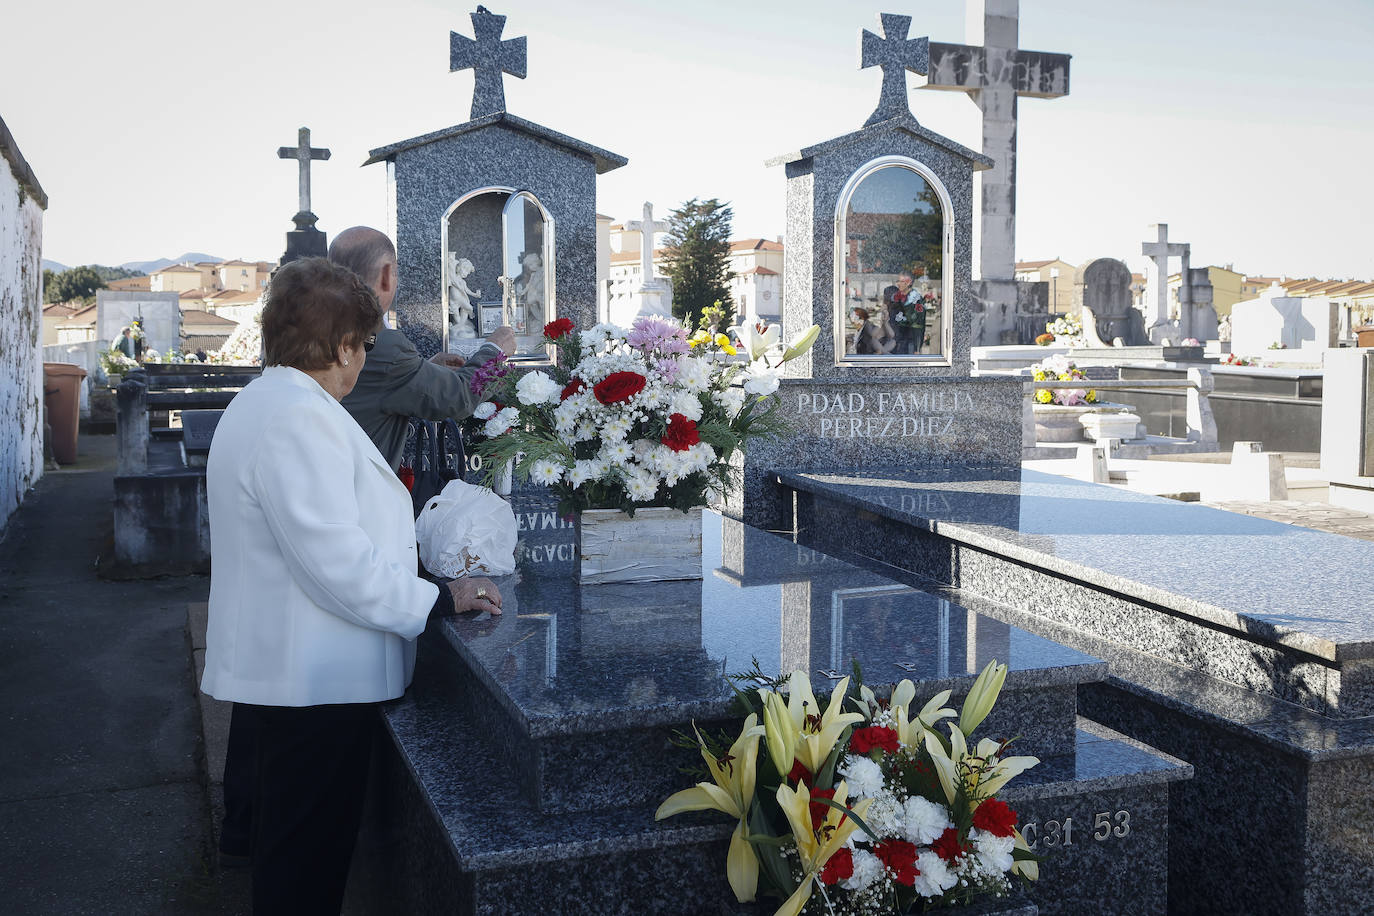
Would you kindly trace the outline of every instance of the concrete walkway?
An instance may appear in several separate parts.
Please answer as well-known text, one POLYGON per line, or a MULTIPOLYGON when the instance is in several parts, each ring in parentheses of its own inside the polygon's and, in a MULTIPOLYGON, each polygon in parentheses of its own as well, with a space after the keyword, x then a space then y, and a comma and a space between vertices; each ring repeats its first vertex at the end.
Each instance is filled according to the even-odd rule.
POLYGON ((114 438, 84 436, 77 464, 47 473, 6 526, 0 541, 0 910, 7 914, 231 914, 247 912, 247 877, 241 873, 218 873, 211 851, 210 808, 187 629, 188 605, 206 600, 209 579, 202 577, 119 582, 96 578, 97 558, 109 555, 114 438))

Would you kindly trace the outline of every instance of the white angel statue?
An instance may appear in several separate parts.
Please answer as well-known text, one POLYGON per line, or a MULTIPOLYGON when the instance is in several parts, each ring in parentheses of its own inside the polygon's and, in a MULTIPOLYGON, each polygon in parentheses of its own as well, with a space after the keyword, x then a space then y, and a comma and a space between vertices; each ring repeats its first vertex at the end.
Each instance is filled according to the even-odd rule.
POLYGON ((481 296, 480 290, 472 290, 467 284, 466 279, 474 270, 473 264, 467 258, 461 258, 455 253, 450 253, 447 266, 448 308, 448 317, 451 338, 472 338, 477 336, 472 300, 481 296))

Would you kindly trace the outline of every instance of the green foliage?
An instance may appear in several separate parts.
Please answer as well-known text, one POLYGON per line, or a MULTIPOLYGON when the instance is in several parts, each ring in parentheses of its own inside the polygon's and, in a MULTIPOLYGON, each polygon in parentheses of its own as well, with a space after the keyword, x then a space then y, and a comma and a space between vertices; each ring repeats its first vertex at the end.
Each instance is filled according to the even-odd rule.
POLYGON ((84 265, 57 272, 45 269, 43 273, 44 303, 66 302, 80 300, 88 302, 93 301, 97 290, 106 288, 110 281, 144 275, 140 272, 121 267, 112 267, 101 265, 84 265))
POLYGON ((731 227, 733 216, 732 207, 714 198, 704 201, 693 198, 671 213, 665 247, 668 274, 673 284, 673 314, 688 328, 701 326, 703 315, 709 308, 718 307, 722 317, 717 327, 724 327, 731 323, 734 309, 729 286, 731 275, 729 264, 731 227))

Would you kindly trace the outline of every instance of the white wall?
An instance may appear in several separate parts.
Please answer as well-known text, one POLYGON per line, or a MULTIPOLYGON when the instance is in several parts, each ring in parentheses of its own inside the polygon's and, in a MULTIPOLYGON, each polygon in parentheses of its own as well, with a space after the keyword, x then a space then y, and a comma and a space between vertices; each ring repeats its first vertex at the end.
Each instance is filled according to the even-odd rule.
MULTIPOLYGON (((27 492, 42 474, 42 370, 40 351, 42 292, 41 253, 43 208, 22 188, 7 154, 0 162, 0 530, 4 526, 27 492)), ((0 132, 8 142, 9 134, 0 121, 0 132)), ((6 152, 18 156, 7 144, 6 152)))

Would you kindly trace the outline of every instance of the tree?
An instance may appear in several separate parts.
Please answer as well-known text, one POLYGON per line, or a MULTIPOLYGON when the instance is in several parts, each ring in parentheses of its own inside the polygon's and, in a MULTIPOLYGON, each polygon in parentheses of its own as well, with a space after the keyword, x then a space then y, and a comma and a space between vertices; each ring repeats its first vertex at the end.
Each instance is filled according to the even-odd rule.
POLYGON ((733 215, 731 207, 714 198, 704 201, 693 198, 671 213, 665 248, 667 271, 673 286, 673 314, 689 328, 698 326, 704 310, 719 302, 724 312, 723 326, 731 322, 734 310, 730 287, 731 271, 729 266, 731 226, 733 215))
POLYGON ((942 276, 943 231, 942 207, 933 190, 927 189, 921 193, 911 213, 893 214, 875 227, 862 248, 864 261, 869 268, 877 272, 892 273, 920 268, 930 280, 939 280, 942 276))
POLYGON ((93 298, 97 290, 106 288, 106 284, 94 267, 88 265, 76 267, 57 273, 50 271, 44 271, 44 303, 65 302, 79 299, 88 300, 93 298))

